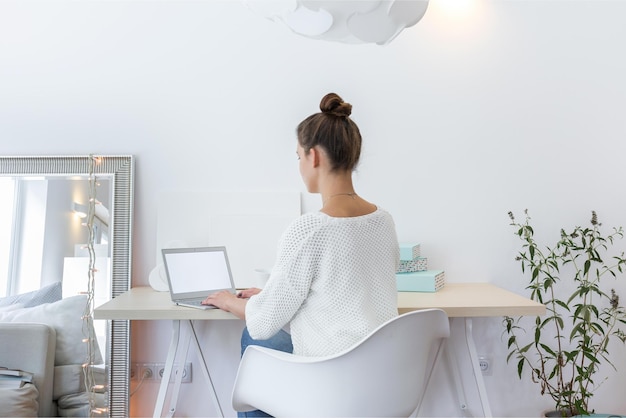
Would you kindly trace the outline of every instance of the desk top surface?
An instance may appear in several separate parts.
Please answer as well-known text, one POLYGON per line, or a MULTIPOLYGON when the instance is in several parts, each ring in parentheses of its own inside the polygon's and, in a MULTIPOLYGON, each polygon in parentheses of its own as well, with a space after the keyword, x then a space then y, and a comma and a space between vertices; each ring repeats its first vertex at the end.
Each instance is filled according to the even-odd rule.
POLYGON ((436 292, 398 292, 398 309, 400 314, 419 309, 434 308, 444 309, 449 317, 488 317, 511 316, 540 316, 545 315, 546 309, 544 305, 522 296, 489 283, 446 283, 444 287, 436 292))
MULTIPOLYGON (((415 310, 431 308, 441 308, 451 317, 485 317, 537 315, 545 315, 545 306, 534 301, 488 283, 447 283, 444 288, 436 292, 398 292, 398 309, 400 314, 415 310)), ((93 310, 95 319, 137 320, 158 320, 187 319, 211 320, 238 319, 233 315, 218 309, 204 310, 178 306, 172 303, 168 292, 161 292, 145 287, 135 287, 93 310)))

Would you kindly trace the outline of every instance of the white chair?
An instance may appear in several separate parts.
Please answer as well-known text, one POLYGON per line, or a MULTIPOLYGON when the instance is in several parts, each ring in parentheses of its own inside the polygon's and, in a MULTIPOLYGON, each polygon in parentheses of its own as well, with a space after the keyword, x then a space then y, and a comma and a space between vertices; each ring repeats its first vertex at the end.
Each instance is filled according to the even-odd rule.
POLYGON ((404 314, 385 323, 356 345, 336 355, 324 357, 303 357, 257 346, 249 346, 242 357, 234 387, 232 400, 233 408, 241 412, 259 409, 273 416, 362 417, 407 417, 418 413, 427 385, 444 343, 450 333, 448 317, 444 311, 439 309, 428 309, 404 314))

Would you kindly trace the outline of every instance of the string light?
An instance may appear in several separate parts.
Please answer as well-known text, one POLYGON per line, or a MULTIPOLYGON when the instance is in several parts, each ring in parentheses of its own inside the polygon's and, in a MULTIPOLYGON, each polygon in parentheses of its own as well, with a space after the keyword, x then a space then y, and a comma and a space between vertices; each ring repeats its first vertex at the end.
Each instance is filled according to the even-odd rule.
POLYGON ((85 323, 83 330, 89 334, 83 340, 87 345, 87 362, 83 366, 83 371, 89 399, 90 411, 90 416, 94 414, 100 414, 109 410, 95 407, 95 394, 94 387, 101 386, 104 390, 104 386, 95 384, 95 380, 93 368, 94 352, 94 341, 95 341, 93 321, 95 274, 98 270, 95 267, 96 256, 94 247, 95 239, 95 230, 94 225, 95 211, 95 207, 97 203, 96 194, 96 189, 99 183, 96 181, 95 166, 102 162, 102 158, 90 155, 89 162, 88 193, 88 210, 86 221, 82 224, 88 228, 88 238, 86 248, 89 255, 88 282, 87 291, 88 300, 82 318, 85 323))

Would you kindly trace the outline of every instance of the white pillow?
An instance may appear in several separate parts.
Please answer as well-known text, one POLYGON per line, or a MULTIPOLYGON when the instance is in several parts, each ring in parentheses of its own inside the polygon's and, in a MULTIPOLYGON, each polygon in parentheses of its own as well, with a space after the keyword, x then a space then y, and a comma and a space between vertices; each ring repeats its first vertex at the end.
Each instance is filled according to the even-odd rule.
MULTIPOLYGON (((24 308, 6 312, 0 312, 0 322, 19 322, 47 324, 55 329, 57 339, 56 343, 55 366, 71 364, 82 364, 87 362, 88 350, 87 344, 82 341, 89 333, 83 333, 84 322, 82 318, 87 304, 87 295, 78 295, 65 298, 57 302, 44 304, 29 308, 24 308)), ((103 362, 99 347, 94 340, 93 351, 93 364, 99 364, 103 362)))
POLYGON ((20 388, 0 388, 0 417, 37 417, 39 408, 38 399, 39 392, 34 384, 28 383, 20 388))
POLYGON ((0 313, 2 313, 24 308, 24 305, 20 303, 17 303, 13 304, 4 306, 0 306, 0 313))
POLYGON ((84 374, 82 365, 74 364, 72 365, 56 366, 54 369, 53 400, 56 400, 65 395, 82 392, 86 390, 84 379, 84 374))
POLYGON ((26 307, 33 307, 45 303, 52 303, 61 300, 62 296, 62 283, 58 281, 36 290, 12 296, 0 298, 0 306, 10 305, 19 303, 26 307))

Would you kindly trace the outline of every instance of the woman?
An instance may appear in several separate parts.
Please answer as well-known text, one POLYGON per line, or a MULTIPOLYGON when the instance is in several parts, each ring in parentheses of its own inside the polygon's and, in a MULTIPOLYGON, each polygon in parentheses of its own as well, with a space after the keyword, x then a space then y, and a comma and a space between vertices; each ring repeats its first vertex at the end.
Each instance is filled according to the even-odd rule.
POLYGON ((203 303, 212 304, 245 320, 247 329, 242 340, 245 349, 247 334, 259 344, 289 351, 293 342, 293 353, 306 356, 323 356, 335 354, 355 344, 381 324, 397 315, 397 295, 395 275, 399 260, 399 248, 393 220, 387 212, 360 197, 353 188, 352 173, 360 159, 361 137, 358 127, 350 118, 352 106, 344 101, 336 94, 330 93, 323 98, 320 105, 321 112, 309 116, 297 126, 297 152, 301 176, 309 192, 321 194, 323 208, 318 212, 304 214, 292 223, 280 239, 276 262, 264 289, 247 289, 236 296, 224 291, 210 296, 203 303), (290 326, 291 339, 282 329, 290 326))

